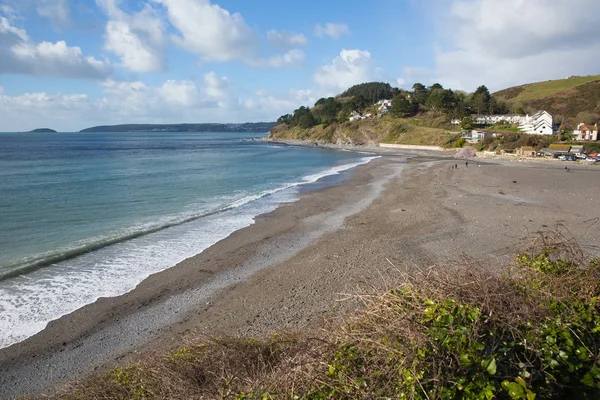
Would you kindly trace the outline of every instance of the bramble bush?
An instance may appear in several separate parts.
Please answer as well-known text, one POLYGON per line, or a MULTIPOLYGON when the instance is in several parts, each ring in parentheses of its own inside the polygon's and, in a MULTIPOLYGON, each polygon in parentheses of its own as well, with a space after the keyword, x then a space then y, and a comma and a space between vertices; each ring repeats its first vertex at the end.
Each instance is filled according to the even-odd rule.
POLYGON ((469 260, 458 267, 428 268, 405 275, 401 283, 382 293, 360 296, 366 306, 346 325, 310 338, 295 334, 279 334, 264 340, 240 339, 215 339, 173 352, 169 356, 109 372, 109 379, 99 376, 80 384, 63 398, 230 398, 241 399, 490 399, 497 398, 530 400, 551 398, 600 399, 600 309, 597 302, 600 291, 600 260, 585 256, 574 243, 558 233, 543 234, 517 256, 512 266, 503 274, 490 274, 489 270, 469 260))

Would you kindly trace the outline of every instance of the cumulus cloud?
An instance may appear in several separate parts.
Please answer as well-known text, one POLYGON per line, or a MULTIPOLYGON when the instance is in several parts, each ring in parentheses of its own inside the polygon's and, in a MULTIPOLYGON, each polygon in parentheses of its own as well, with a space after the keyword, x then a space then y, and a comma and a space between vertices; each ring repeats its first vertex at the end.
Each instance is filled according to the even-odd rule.
POLYGON ((42 76, 58 76, 63 77, 97 79, 109 76, 110 68, 108 64, 93 57, 84 55, 80 47, 69 47, 64 40, 54 43, 45 41, 40 43, 35 43, 31 41, 25 30, 15 27, 4 17, 0 15, 0 66, 0 73, 9 73, 42 76))
POLYGON ((40 0, 37 9, 37 13, 41 16, 50 19, 55 28, 62 28, 69 24, 70 20, 70 13, 69 6, 67 0, 40 0))
POLYGON ((160 70, 164 69, 164 24, 150 4, 146 4, 142 10, 136 13, 128 14, 119 8, 115 0, 97 0, 98 4, 105 9, 109 17, 105 30, 105 48, 119 56, 123 67, 135 72, 147 72, 160 70))
POLYGON ((315 83, 321 87, 335 89, 342 91, 353 85, 366 82, 377 79, 381 73, 374 65, 369 52, 365 50, 357 50, 359 49, 349 50, 343 49, 338 56, 333 59, 331 63, 318 68, 313 76, 315 83))
MULTIPOLYGON (((255 31, 247 25, 240 13, 232 13, 207 0, 153 0, 165 6, 170 23, 179 32, 171 38, 177 46, 191 53, 198 54, 202 62, 214 61, 223 62, 239 60, 251 66, 273 68, 278 68, 300 64, 304 61, 304 53, 296 48, 286 53, 265 58, 260 55, 260 43, 259 38, 255 31)), ((271 31, 266 35, 269 41, 288 48, 306 43, 306 38, 302 35, 290 34, 275 31, 271 31)))
POLYGON ((274 120, 281 115, 287 113, 301 105, 312 105, 323 93, 310 90, 290 90, 275 94, 261 89, 242 98, 242 91, 226 77, 211 71, 205 74, 199 82, 184 80, 168 80, 161 84, 155 86, 139 81, 120 81, 108 79, 100 83, 103 95, 98 98, 92 98, 85 94, 33 93, 11 96, 0 93, 0 108, 4 116, 0 120, 0 131, 22 131, 44 126, 64 131, 73 131, 96 125, 127 123, 239 122, 274 120))
POLYGON ((319 37, 328 36, 337 39, 344 35, 350 34, 350 29, 346 24, 332 23, 325 23, 324 25, 318 24, 315 27, 314 32, 315 36, 319 37))
POLYGON ((231 14, 226 10, 215 4, 211 4, 209 0, 155 0, 167 7, 169 21, 181 34, 173 37, 174 42, 182 48, 188 51, 199 54, 207 61, 229 61, 235 59, 250 59, 256 57, 257 38, 254 32, 245 22, 242 16, 238 13, 231 14))
POLYGON ((300 46, 306 45, 308 42, 307 38, 302 34, 273 30, 267 31, 267 38, 269 42, 273 47, 281 49, 287 49, 294 48, 300 46))
POLYGON ((437 52, 434 76, 442 83, 463 89, 472 90, 483 83, 494 90, 527 82, 559 78, 576 74, 598 74, 598 67, 591 60, 600 50, 600 35, 594 34, 585 27, 597 26, 597 17, 600 13, 600 3, 596 0, 573 0, 568 2, 557 0, 509 0, 501 2, 493 0, 454 0, 443 22, 442 36, 448 39, 440 41, 440 47, 437 52))

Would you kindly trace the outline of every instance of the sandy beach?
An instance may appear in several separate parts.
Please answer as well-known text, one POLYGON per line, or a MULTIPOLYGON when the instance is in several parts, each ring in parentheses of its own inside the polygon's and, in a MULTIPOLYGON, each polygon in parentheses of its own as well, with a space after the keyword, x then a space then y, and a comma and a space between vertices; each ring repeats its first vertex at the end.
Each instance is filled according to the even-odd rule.
POLYGON ((561 164, 526 162, 518 163, 499 160, 472 160, 468 166, 443 153, 383 151, 382 157, 352 170, 341 184, 303 193, 297 202, 282 205, 277 210, 257 218, 256 223, 235 233, 198 255, 147 279, 130 293, 114 298, 104 298, 54 322, 37 335, 0 351, 0 398, 52 391, 64 382, 148 356, 154 352, 181 346, 199 336, 239 335, 260 336, 274 331, 316 329, 326 320, 342 317, 360 305, 343 296, 372 286, 382 288, 403 270, 452 262, 468 256, 487 266, 491 273, 499 273, 515 254, 516 245, 541 230, 559 227, 575 237, 585 250, 600 253, 600 211, 598 204, 600 170, 597 166, 573 165, 568 173, 561 164))

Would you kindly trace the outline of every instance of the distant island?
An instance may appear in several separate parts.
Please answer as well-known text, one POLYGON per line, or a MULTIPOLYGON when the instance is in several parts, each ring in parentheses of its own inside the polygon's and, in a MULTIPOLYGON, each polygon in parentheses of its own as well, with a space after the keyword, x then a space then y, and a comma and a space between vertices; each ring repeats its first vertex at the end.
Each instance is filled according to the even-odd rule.
POLYGON ((213 123, 183 124, 133 124, 111 125, 90 127, 82 130, 79 132, 230 132, 265 133, 272 129, 276 124, 276 122, 258 122, 256 123, 223 123, 225 124, 213 123))
POLYGON ((38 128, 25 133, 56 133, 58 132, 52 129, 46 128, 38 128))

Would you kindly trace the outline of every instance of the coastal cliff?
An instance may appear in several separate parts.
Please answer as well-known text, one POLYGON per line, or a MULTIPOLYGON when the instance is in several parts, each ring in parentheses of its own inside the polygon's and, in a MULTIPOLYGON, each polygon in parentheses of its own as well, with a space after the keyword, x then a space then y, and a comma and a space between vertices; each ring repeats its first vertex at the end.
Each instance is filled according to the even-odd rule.
POLYGON ((444 146, 451 146, 457 137, 457 133, 444 128, 444 119, 403 119, 387 117, 382 117, 327 125, 322 124, 307 128, 282 124, 275 126, 269 133, 269 140, 302 140, 322 144, 355 145, 355 146, 374 145, 381 143, 421 145, 444 146))

